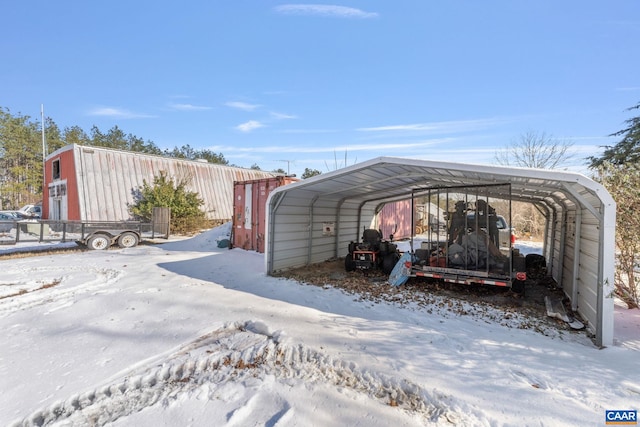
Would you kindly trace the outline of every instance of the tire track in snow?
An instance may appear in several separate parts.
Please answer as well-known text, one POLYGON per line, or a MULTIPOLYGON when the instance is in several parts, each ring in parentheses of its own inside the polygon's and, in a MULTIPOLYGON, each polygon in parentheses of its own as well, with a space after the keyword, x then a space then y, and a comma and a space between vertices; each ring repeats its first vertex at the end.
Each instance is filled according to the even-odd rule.
MULTIPOLYGON (((231 323, 199 338, 169 357, 160 365, 134 371, 117 381, 53 404, 13 423, 13 427, 47 426, 53 424, 68 426, 84 425, 101 426, 132 414, 159 403, 164 405, 203 385, 219 389, 226 383, 273 376, 279 381, 298 380, 310 384, 324 383, 358 392, 385 405, 420 414, 429 423, 476 425, 482 418, 475 417, 473 409, 451 397, 436 392, 430 393, 411 381, 377 372, 361 370, 354 363, 337 359, 301 345, 288 345, 280 342, 278 334, 269 334, 265 325, 260 322, 231 323)), ((230 426, 241 422, 245 415, 240 407, 229 419, 230 426)), ((286 418, 292 415, 286 404, 273 418, 286 418)))
POLYGON ((75 295, 90 293, 104 287, 109 286, 121 279, 124 272, 120 270, 86 267, 37 267, 29 269, 30 281, 22 279, 12 279, 13 275, 20 278, 24 277, 24 270, 10 270, 3 272, 1 284, 9 283, 18 290, 22 287, 34 289, 21 294, 7 298, 0 299, 0 317, 5 317, 15 312, 46 304, 59 303, 58 305, 67 305, 73 302, 75 295), (39 289, 43 283, 51 283, 55 281, 61 282, 55 286, 39 289))

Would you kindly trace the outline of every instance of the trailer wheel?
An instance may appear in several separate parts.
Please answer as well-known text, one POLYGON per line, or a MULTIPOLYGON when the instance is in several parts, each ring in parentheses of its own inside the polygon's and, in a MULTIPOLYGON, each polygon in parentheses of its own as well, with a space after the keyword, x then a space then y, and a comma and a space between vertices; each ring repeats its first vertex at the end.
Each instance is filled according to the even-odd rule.
POLYGON ((525 281, 519 280, 513 280, 511 289, 514 293, 523 294, 524 294, 525 288, 525 281))
POLYGON ((118 237, 117 242, 118 246, 121 248, 126 248, 135 247, 139 243, 139 239, 137 235, 135 233, 131 232, 124 232, 118 237))
POLYGON ((389 275, 393 270, 399 259, 399 256, 395 253, 389 253, 384 256, 382 265, 383 273, 389 275))
POLYGON ((353 259, 353 255, 354 254, 350 253, 345 256, 345 270, 348 272, 354 271, 356 268, 356 264, 354 260, 353 259))
POLYGON ((96 234, 92 236, 87 240, 87 247, 92 250, 103 250, 107 249, 110 245, 111 241, 107 235, 101 234, 96 234))

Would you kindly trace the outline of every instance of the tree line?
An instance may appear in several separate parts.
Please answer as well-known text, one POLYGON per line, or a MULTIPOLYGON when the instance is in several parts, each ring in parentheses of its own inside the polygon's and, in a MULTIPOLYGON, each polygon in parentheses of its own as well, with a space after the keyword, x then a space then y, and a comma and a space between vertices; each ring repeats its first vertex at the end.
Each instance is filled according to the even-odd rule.
POLYGON ((230 165, 223 155, 207 149, 195 149, 189 145, 185 145, 171 149, 161 149, 153 142, 125 132, 116 125, 105 132, 94 126, 87 132, 78 126, 72 126, 61 129, 51 118, 44 118, 44 138, 45 144, 43 148, 42 122, 25 115, 11 113, 9 109, 0 107, 0 209, 16 209, 25 204, 40 201, 42 196, 43 174, 43 159, 49 154, 69 144, 110 148, 190 160, 205 159, 211 163, 230 165))
MULTIPOLYGON (((62 147, 72 144, 130 151, 188 160, 204 159, 211 163, 231 166, 223 154, 207 149, 196 149, 187 144, 169 149, 161 149, 153 142, 123 131, 117 125, 105 131, 94 125, 88 132, 78 126, 72 126, 61 129, 51 118, 44 118, 44 138, 45 144, 43 148, 42 121, 20 114, 13 114, 8 108, 0 107, 0 210, 16 209, 25 204, 30 204, 40 201, 42 197, 43 173, 43 158, 62 147)), ((320 174, 318 170, 306 168, 302 176, 303 179, 320 174)), ((285 170, 277 169, 272 172, 285 174, 285 170)), ((255 163, 251 169, 262 170, 255 163)))
MULTIPOLYGON (((151 141, 126 133, 116 126, 104 132, 94 125, 88 133, 78 126, 65 127, 62 131, 52 119, 46 117, 44 125, 45 148, 42 143, 42 123, 24 115, 11 113, 8 109, 0 107, 0 209, 15 209, 22 205, 40 200, 42 196, 43 174, 43 158, 49 153, 70 144, 118 149, 192 160, 205 159, 212 163, 229 164, 222 154, 206 149, 195 149, 188 145, 162 150, 151 141)), ((589 157, 587 161, 596 181, 602 183, 612 196, 617 206, 616 231, 617 263, 615 275, 615 293, 631 307, 638 307, 640 296, 638 281, 640 273, 640 159, 640 115, 626 120, 624 128, 610 135, 622 138, 616 145, 604 147, 603 155, 589 157)), ((495 155, 497 163, 540 168, 555 168, 567 159, 568 142, 553 140, 545 134, 528 133, 495 155)), ((302 179, 322 173, 317 170, 306 168, 302 179)), ((640 110, 640 103, 628 109, 629 111, 640 110)), ((253 169, 260 169, 258 165, 253 165, 253 169)), ((280 169, 273 172, 285 173, 280 169)))

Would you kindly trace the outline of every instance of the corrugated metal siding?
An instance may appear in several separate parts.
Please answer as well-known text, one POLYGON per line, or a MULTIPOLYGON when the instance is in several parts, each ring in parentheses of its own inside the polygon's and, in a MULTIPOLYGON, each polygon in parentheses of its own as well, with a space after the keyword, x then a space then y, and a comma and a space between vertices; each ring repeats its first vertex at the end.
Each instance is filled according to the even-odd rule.
POLYGON ((384 206, 378 215, 378 224, 383 236, 386 238, 393 234, 394 238, 398 240, 406 238, 410 238, 413 234, 412 225, 412 212, 413 206, 411 200, 404 200, 385 204, 384 206))
POLYGON ((566 214, 564 221, 565 228, 564 243, 562 257, 562 279, 561 286, 567 295, 572 295, 578 285, 579 277, 578 272, 574 270, 574 266, 576 238, 576 211, 571 211, 566 214))
POLYGON ((289 268, 299 267, 346 255, 350 241, 358 240, 364 227, 369 228, 374 215, 373 205, 363 210, 358 205, 347 201, 339 207, 339 200, 319 200, 312 204, 313 195, 309 194, 310 198, 299 197, 297 193, 295 197, 286 196, 286 209, 279 211, 277 215, 270 215, 271 226, 278 237, 278 250, 272 253, 275 265, 285 265, 289 268), (325 227, 328 223, 334 225, 333 235, 325 235, 325 227), (300 233, 308 237, 300 239, 300 233), (360 212, 360 222, 356 219, 360 212))
POLYGON ((272 252, 277 264, 283 264, 292 267, 303 266, 307 264, 307 247, 304 241, 300 237, 300 233, 305 235, 309 225, 307 217, 301 208, 297 214, 288 210, 284 213, 269 218, 273 219, 272 228, 278 235, 278 251, 272 252))
POLYGON ((579 292, 575 293, 576 298, 574 301, 576 308, 590 324, 593 327, 595 323, 593 319, 596 319, 599 304, 597 291, 599 286, 603 285, 598 283, 600 260, 599 248, 600 246, 600 234, 601 228, 599 224, 599 219, 594 216, 591 212, 583 209, 581 221, 581 236, 579 252, 579 263, 577 272, 579 279, 579 292))
POLYGON ((312 233, 310 241, 306 242, 306 251, 309 255, 308 262, 313 263, 321 262, 335 257, 335 244, 337 236, 334 227, 334 232, 330 235, 324 234, 324 224, 329 223, 335 223, 340 219, 336 217, 336 200, 331 200, 319 199, 313 203, 312 216, 312 233))
POLYGON ((232 223, 232 242, 234 247, 238 247, 248 250, 254 250, 261 253, 264 252, 265 231, 266 227, 266 202, 269 195, 274 189, 292 182, 298 181, 298 179, 290 177, 279 176, 270 178, 248 181, 234 182, 234 211, 232 223))
POLYGON ((152 185, 154 178, 164 171, 176 183, 185 179, 189 181, 187 189, 198 193, 204 201, 203 209, 209 219, 227 221, 231 219, 233 214, 233 182, 273 177, 273 173, 196 161, 168 158, 144 154, 93 147, 76 146, 73 149, 75 160, 75 175, 77 182, 79 217, 73 219, 118 221, 131 219, 128 207, 135 202, 134 193, 146 182, 152 185))
MULTIPOLYGON (((341 206, 339 214, 339 219, 337 224, 338 234, 337 249, 336 256, 343 257, 348 254, 348 246, 351 241, 359 241, 361 237, 363 228, 363 224, 358 221, 359 205, 360 204, 348 201, 341 206)), ((373 215, 373 210, 368 210, 367 214, 373 215)))
POLYGON ((562 248, 564 228, 563 227, 564 214, 562 212, 554 211, 548 221, 548 230, 547 245, 548 245, 546 253, 544 254, 547 260, 548 270, 552 277, 556 279, 561 286, 562 276, 561 277, 562 263, 562 248))
POLYGON ((373 224, 375 214, 373 210, 382 203, 398 200, 414 188, 444 188, 465 185, 491 185, 509 183, 513 191, 513 200, 540 203, 549 211, 545 252, 549 257, 553 277, 558 281, 593 329, 601 343, 608 346, 612 341, 613 298, 609 295, 613 284, 614 262, 615 202, 602 186, 583 176, 569 172, 484 166, 381 157, 278 189, 273 192, 269 202, 266 267, 268 273, 284 268, 297 267, 346 254, 349 240, 358 240, 365 226, 373 224), (327 236, 322 235, 322 222, 333 217, 337 217, 334 250, 330 251, 327 236), (603 209, 601 216, 594 221, 594 210, 603 209), (324 211, 324 206, 330 209, 333 203, 334 215, 324 211))

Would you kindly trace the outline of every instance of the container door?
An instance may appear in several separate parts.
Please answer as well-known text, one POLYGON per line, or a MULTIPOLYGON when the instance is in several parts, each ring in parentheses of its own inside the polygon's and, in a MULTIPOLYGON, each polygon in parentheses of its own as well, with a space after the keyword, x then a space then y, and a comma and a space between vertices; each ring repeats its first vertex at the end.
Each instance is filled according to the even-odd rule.
POLYGON ((247 233, 245 229, 245 184, 241 182, 236 182, 234 185, 234 214, 232 224, 232 242, 234 247, 238 247, 246 249, 247 241, 247 233))
POLYGON ((265 214, 266 210, 266 201, 273 188, 277 187, 277 183, 271 180, 262 180, 257 183, 257 192, 255 212, 256 224, 256 230, 255 234, 256 240, 256 252, 264 253, 265 214))

